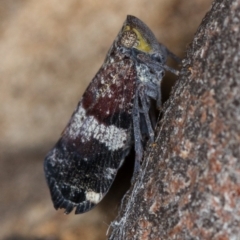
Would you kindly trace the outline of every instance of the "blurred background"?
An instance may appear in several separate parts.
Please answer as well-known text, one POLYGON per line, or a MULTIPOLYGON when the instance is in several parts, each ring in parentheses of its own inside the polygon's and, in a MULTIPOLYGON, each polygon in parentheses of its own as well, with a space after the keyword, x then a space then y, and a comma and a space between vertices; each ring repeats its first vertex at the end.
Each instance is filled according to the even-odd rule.
MULTIPOLYGON (((46 154, 58 139, 77 104, 83 92, 101 65, 109 48, 121 27, 127 14, 135 15, 149 26, 159 40, 178 56, 184 57, 186 49, 203 18, 211 6, 211 0, 130 0, 99 1, 87 0, 70 0, 66 1, 48 0, 35 1, 27 0, 0 0, 0 56, 1 60, 0 69, 0 208, 1 215, 0 222, 0 239, 9 240, 38 240, 45 240, 105 239, 110 222, 114 219, 121 201, 122 196, 129 186, 129 182, 131 175, 133 156, 127 159, 128 163, 122 168, 117 180, 107 197, 96 208, 89 212, 81 215, 64 215, 63 210, 55 211, 45 182, 43 170, 43 160, 46 154)), ((163 88, 164 93, 168 95, 168 89, 163 88)))

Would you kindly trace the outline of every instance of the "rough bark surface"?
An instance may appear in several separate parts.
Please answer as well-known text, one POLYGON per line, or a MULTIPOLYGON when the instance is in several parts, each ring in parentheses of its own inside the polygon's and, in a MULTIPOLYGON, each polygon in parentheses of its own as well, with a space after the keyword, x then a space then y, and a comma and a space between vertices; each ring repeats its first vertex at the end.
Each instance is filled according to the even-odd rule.
POLYGON ((112 224, 109 239, 117 240, 136 239, 140 240, 145 239, 208 239, 221 240, 230 239, 235 240, 240 239, 240 106, 240 0, 216 0, 198 30, 184 60, 180 78, 173 90, 172 95, 169 100, 164 106, 163 117, 157 130, 156 144, 151 145, 145 156, 142 168, 133 186, 123 201, 119 216, 112 224))

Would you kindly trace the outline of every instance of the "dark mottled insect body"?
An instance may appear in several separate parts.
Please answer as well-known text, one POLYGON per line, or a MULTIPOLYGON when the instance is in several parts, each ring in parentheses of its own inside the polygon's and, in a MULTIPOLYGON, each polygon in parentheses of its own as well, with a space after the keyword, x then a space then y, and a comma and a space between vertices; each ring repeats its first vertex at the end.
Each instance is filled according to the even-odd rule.
POLYGON ((104 63, 86 90, 61 137, 54 147, 47 155, 44 164, 45 174, 50 190, 55 209, 64 208, 66 213, 70 213, 76 206, 76 213, 83 213, 94 207, 107 193, 124 159, 134 144, 136 154, 135 169, 137 169, 142 158, 144 145, 147 139, 153 140, 153 122, 149 113, 153 99, 159 108, 161 104, 160 84, 164 74, 164 70, 170 70, 176 74, 178 72, 165 65, 167 56, 173 56, 163 45, 159 44, 154 35, 146 25, 134 16, 127 16, 125 23, 110 49, 104 63))

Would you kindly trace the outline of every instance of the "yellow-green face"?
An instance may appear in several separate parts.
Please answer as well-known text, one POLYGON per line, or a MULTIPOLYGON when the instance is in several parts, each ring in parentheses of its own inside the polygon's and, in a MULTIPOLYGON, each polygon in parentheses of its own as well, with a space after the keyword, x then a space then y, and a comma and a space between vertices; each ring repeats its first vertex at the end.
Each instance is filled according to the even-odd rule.
POLYGON ((151 45, 148 43, 146 39, 142 36, 141 32, 137 29, 128 25, 127 24, 123 30, 122 35, 120 41, 123 46, 129 48, 135 48, 143 52, 149 53, 152 49, 151 45))

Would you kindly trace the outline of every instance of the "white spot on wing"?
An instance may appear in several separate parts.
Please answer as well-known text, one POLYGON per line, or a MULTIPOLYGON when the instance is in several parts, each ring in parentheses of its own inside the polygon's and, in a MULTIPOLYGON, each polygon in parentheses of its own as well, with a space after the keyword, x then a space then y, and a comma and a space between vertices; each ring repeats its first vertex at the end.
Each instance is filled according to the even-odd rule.
POLYGON ((86 112, 84 108, 80 105, 79 106, 77 110, 73 116, 69 125, 66 130, 71 137, 71 138, 75 139, 80 136, 81 136, 82 143, 83 142, 90 141, 92 137, 93 138, 104 144, 108 147, 108 149, 113 151, 124 147, 126 143, 128 136, 126 130, 115 126, 114 125, 106 126, 104 124, 100 124, 94 117, 95 116, 86 116, 86 112))
POLYGON ((95 204, 99 203, 101 201, 102 197, 103 197, 101 193, 97 193, 93 191, 88 191, 90 192, 86 192, 86 199, 91 202, 95 204))
POLYGON ((115 176, 117 172, 117 170, 112 168, 107 168, 105 173, 106 175, 105 174, 106 177, 104 178, 111 179, 115 178, 115 176))

